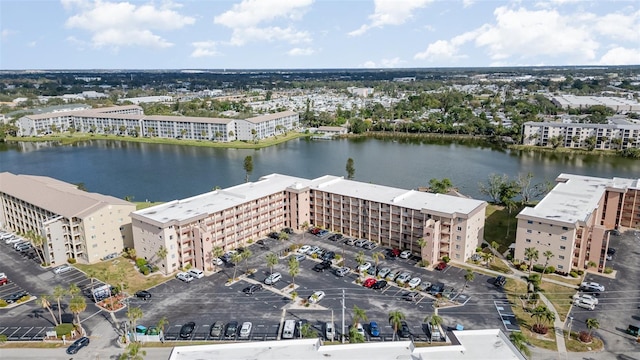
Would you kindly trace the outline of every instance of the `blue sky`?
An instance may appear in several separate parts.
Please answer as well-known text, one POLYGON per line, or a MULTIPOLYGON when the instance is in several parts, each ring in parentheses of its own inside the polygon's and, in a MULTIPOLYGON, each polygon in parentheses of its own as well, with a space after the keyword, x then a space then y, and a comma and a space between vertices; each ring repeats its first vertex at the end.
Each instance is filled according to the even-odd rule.
POLYGON ((0 5, 0 69, 222 69, 379 68, 591 65, 640 65, 640 0, 522 0, 518 1, 480 0, 159 0, 155 1, 117 0, 1 0, 0 5))

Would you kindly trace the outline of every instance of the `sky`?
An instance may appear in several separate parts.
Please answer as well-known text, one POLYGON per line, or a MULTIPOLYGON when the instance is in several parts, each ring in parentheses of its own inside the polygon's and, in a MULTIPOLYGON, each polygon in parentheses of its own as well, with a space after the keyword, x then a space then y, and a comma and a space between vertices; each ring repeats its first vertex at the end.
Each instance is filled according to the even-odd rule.
POLYGON ((159 0, 155 1, 119 0, 0 0, 0 70, 115 69, 294 69, 478 67, 584 65, 640 65, 640 0, 269 0, 159 0))

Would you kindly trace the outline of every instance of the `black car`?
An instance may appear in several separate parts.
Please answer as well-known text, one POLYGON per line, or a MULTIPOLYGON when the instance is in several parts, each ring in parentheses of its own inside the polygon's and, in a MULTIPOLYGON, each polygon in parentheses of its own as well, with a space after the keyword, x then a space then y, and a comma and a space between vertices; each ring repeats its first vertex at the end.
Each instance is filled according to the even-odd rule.
POLYGON ((494 285, 497 287, 502 287, 504 286, 506 282, 506 278, 503 276, 501 275, 497 277, 496 278, 494 281, 494 285))
POLYGON ((440 293, 443 292, 445 286, 444 283, 439 282, 434 284, 433 284, 430 289, 429 292, 432 296, 435 296, 440 293))
POLYGON ((377 290, 383 289, 386 288, 387 284, 387 281, 383 280, 380 280, 373 284, 371 288, 377 290))
POLYGON ((152 297, 151 293, 145 290, 142 290, 137 292, 136 291, 135 296, 138 298, 142 298, 140 299, 146 300, 150 299, 152 297))
POLYGON ((272 232, 268 234, 268 238, 269 237, 273 239, 279 239, 280 235, 278 232, 272 232))
POLYGON ((76 353, 82 348, 89 345, 90 341, 88 337, 82 337, 74 342, 67 348, 66 353, 71 355, 76 353))
POLYGON ((179 334, 180 338, 186 339, 187 338, 191 337, 196 325, 195 322, 188 322, 182 326, 179 334))
POLYGON ((616 251, 616 249, 614 248, 609 247, 607 250, 607 254, 610 255, 615 255, 616 251))
POLYGON ((283 231, 284 232, 290 235, 293 234, 293 229, 286 227, 288 228, 284 228, 283 231))
POLYGON ((229 338, 236 337, 238 329, 238 322, 236 321, 230 321, 226 326, 225 333, 225 337, 229 338))
POLYGON ((18 291, 18 292, 8 295, 5 299, 8 305, 9 304, 15 303, 15 302, 24 297, 29 295, 28 292, 24 291, 18 291))
POLYGON ((255 293, 256 292, 263 290, 263 286, 260 284, 251 284, 251 285, 243 289, 243 293, 244 293, 247 295, 251 295, 255 293))
POLYGON ((329 261, 324 261, 320 263, 315 265, 313 268, 314 271, 318 272, 322 272, 327 269, 330 269, 331 267, 331 262, 329 261))
POLYGON ((331 251, 327 251, 322 255, 322 259, 326 261, 330 261, 334 259, 336 255, 335 252, 331 251))
POLYGON ((328 239, 332 241, 338 241, 342 239, 343 239, 343 235, 341 234, 334 234, 332 235, 331 235, 328 239))
POLYGON ((400 327, 398 329, 398 335, 403 338, 407 338, 411 336, 410 331, 406 321, 401 321, 400 327))

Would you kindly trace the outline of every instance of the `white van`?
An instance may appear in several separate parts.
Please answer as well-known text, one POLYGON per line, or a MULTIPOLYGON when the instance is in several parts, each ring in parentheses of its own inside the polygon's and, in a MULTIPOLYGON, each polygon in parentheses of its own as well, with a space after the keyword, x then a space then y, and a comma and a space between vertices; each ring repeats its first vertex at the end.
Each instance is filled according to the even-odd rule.
POLYGON ((193 277, 199 279, 203 277, 204 277, 204 272, 201 270, 196 268, 192 268, 187 272, 193 277))
POLYGON ((596 306, 596 305, 592 300, 584 298, 581 298, 574 301, 574 305, 575 305, 582 308, 590 310, 594 310, 596 306))
POLYGON ((325 334, 327 341, 334 341, 335 335, 335 324, 331 322, 327 322, 326 324, 325 322, 325 334))
POLYGON ((282 333, 282 339, 293 339, 296 325, 296 321, 294 320, 285 320, 282 333))

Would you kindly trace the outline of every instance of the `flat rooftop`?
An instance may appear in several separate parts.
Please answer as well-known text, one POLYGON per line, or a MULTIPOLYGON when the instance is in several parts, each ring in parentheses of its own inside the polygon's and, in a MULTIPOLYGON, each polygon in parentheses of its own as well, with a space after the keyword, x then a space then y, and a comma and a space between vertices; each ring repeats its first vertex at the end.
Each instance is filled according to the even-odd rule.
POLYGON ((180 200, 176 200, 134 212, 132 215, 146 218, 157 223, 180 222, 228 209, 275 193, 284 191, 288 188, 308 188, 329 193, 347 196, 419 210, 427 209, 434 212, 465 215, 486 204, 484 201, 441 194, 434 194, 348 180, 341 177, 326 175, 312 180, 279 174, 273 174, 261 177, 258 181, 240 184, 226 189, 217 190, 180 200))

